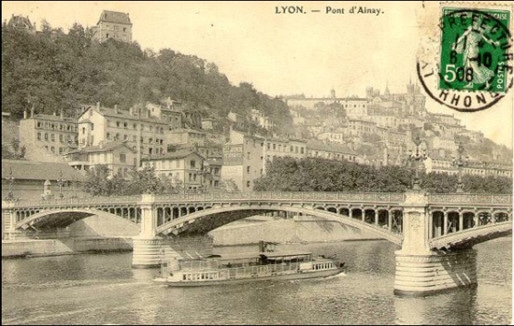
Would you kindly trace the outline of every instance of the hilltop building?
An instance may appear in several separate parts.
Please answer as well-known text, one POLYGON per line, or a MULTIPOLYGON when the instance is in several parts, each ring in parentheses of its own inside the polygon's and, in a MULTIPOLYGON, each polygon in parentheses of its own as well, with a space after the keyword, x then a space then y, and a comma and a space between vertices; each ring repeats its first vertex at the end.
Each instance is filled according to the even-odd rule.
POLYGON ((13 14, 11 18, 9 20, 7 24, 7 26, 15 29, 18 30, 26 31, 30 33, 35 33, 36 31, 36 23, 32 24, 28 16, 24 17, 20 15, 15 15, 13 14))
POLYGON ((132 24, 128 13, 124 13, 115 11, 104 10, 100 16, 96 26, 92 27, 93 39, 99 42, 103 42, 109 39, 113 39, 124 42, 131 43, 132 41, 132 24))

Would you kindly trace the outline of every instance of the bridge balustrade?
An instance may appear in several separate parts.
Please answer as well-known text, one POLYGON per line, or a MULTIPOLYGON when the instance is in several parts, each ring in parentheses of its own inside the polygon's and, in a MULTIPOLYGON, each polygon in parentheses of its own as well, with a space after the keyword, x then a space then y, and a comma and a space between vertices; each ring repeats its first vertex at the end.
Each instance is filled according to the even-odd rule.
POLYGON ((45 207, 80 206, 94 205, 111 204, 132 204, 140 202, 141 196, 137 195, 135 196, 124 196, 102 197, 89 197, 73 198, 53 199, 49 200, 29 201, 25 201, 23 200, 17 201, 13 207, 17 208, 28 207, 36 207, 41 208, 45 207))
POLYGON ((430 194, 428 200, 430 204, 469 204, 478 205, 482 204, 487 205, 495 204, 504 205, 512 205, 512 195, 508 195, 498 194, 494 195, 478 194, 457 193, 453 194, 430 194))
POLYGON ((156 201, 159 202, 172 201, 170 202, 191 201, 228 200, 311 200, 334 201, 347 201, 370 202, 402 202, 405 198, 403 193, 355 193, 333 192, 239 192, 237 193, 217 193, 195 194, 182 194, 160 195, 156 195, 156 201))

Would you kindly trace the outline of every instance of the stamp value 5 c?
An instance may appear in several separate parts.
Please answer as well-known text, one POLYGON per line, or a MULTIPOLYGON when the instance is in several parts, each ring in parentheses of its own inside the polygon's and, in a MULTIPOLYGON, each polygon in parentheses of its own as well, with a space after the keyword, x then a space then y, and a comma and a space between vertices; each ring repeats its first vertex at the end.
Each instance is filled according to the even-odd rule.
POLYGON ((512 85, 512 76, 513 68, 511 64, 513 59, 511 34, 509 25, 511 18, 511 11, 501 9, 476 9, 443 7, 440 18, 440 42, 438 46, 426 46, 423 58, 418 58, 417 71, 423 87, 428 94, 439 103, 459 111, 476 111, 485 109, 493 105, 503 98, 512 85))
POLYGON ((441 60, 440 64, 441 70, 440 88, 445 89, 502 92, 506 91, 505 61, 507 54, 509 37, 508 28, 510 13, 506 11, 494 10, 480 11, 444 8, 442 19, 441 60))

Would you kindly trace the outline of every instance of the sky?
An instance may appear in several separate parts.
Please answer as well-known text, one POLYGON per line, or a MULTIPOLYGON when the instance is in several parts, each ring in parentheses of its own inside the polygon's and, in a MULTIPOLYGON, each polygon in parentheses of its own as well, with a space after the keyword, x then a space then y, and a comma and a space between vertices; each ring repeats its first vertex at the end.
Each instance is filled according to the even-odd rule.
MULTIPOLYGON (((355 95, 364 96, 366 87, 371 86, 384 91, 386 84, 392 93, 405 93, 405 86, 409 81, 418 82, 416 71, 416 53, 420 46, 420 26, 432 23, 422 19, 426 14, 426 6, 438 6, 438 3, 415 2, 407 3, 365 2, 226 2, 98 2, 16 2, 2 1, 2 21, 8 20, 13 14, 27 16, 40 28, 42 19, 46 19, 52 27, 62 27, 66 32, 76 21, 85 27, 96 25, 102 10, 111 10, 129 13, 133 27, 133 40, 140 44, 142 49, 150 49, 156 52, 166 47, 181 53, 194 55, 216 64, 235 86, 243 81, 253 84, 256 89, 272 96, 298 94, 317 97, 329 96, 332 88, 338 97, 355 95), (381 10, 379 14, 349 14, 352 6, 381 10), (285 6, 303 7, 305 13, 291 14, 282 14, 285 6), (340 11, 344 8, 344 13, 326 13, 327 7, 340 11)), ((468 129, 482 131, 486 137, 512 148, 513 96, 512 90, 501 102, 489 109, 473 113, 461 113, 440 105, 427 96, 427 109, 432 112, 451 114, 460 119, 468 129)))

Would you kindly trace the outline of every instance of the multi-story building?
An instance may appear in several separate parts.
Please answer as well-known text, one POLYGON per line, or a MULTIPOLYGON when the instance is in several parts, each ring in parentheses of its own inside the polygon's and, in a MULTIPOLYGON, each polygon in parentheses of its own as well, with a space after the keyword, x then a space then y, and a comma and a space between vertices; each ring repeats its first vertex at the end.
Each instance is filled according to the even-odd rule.
POLYGON ((367 118, 363 118, 363 120, 367 120, 376 123, 377 126, 393 129, 397 129, 399 125, 402 121, 403 120, 399 118, 395 115, 391 114, 384 115, 376 114, 375 115, 371 115, 366 117, 367 118))
POLYGON ((180 128, 171 130, 166 133, 166 143, 172 145, 176 146, 187 145, 195 145, 202 146, 205 144, 207 136, 206 132, 192 129, 188 128, 180 128))
POLYGON ((142 158, 149 155, 166 153, 167 147, 166 136, 165 131, 168 130, 168 123, 152 116, 148 110, 143 109, 138 112, 131 108, 129 111, 118 109, 116 105, 113 109, 102 107, 98 104, 93 107, 87 107, 78 120, 78 144, 80 148, 95 146, 114 141, 126 141, 126 145, 137 153, 139 151, 142 158))
POLYGON ((363 116, 367 115, 368 107, 368 100, 363 98, 359 98, 355 97, 356 98, 345 98, 341 103, 346 112, 346 114, 348 118, 355 119, 359 118, 363 116))
POLYGON ((206 174, 204 168, 204 157, 195 152, 186 149, 168 153, 161 155, 153 155, 143 159, 142 164, 145 167, 153 167, 157 176, 165 176, 169 178, 174 186, 187 190, 197 191, 204 187, 204 175, 206 174))
POLYGON ((170 100, 166 100, 164 106, 151 103, 147 103, 146 108, 150 113, 150 116, 154 117, 168 124, 168 130, 172 130, 184 127, 183 126, 183 113, 178 109, 179 105, 179 102, 170 100))
POLYGON ((228 143, 224 145, 223 152, 223 166, 221 176, 224 181, 233 181, 240 191, 252 191, 255 180, 264 174, 264 138, 249 135, 238 131, 230 130, 230 139, 228 143))
POLYGON ((440 123, 445 124, 451 126, 460 126, 460 120, 456 118, 455 118, 453 114, 452 114, 431 113, 428 116, 431 121, 440 123))
POLYGON ((77 122, 75 119, 64 117, 62 111, 60 115, 35 114, 32 108, 30 118, 25 110, 24 117, 20 122, 19 127, 20 145, 26 147, 26 158, 41 161, 62 162, 61 155, 68 151, 77 148, 77 122))
POLYGON ((206 159, 204 162, 203 181, 204 189, 208 191, 218 189, 221 185, 221 172, 223 165, 222 158, 212 158, 210 159, 206 159))
POLYGON ((458 147, 456 143, 454 138, 450 138, 435 136, 428 139, 427 138, 428 146, 429 148, 434 149, 442 149, 448 152, 456 152, 458 147))
MULTIPOLYGON (((462 167, 462 174, 482 176, 500 176, 512 178, 512 165, 495 163, 468 161, 462 167)), ((431 151, 431 152, 424 164, 426 172, 443 173, 454 175, 458 173, 458 168, 454 163, 454 161, 451 157, 439 155, 439 151, 431 151)))
POLYGON ((270 130, 274 127, 274 125, 273 121, 262 112, 261 111, 256 109, 252 109, 251 112, 251 120, 255 122, 256 124, 265 129, 270 130))
POLYGON ((106 165, 110 172, 110 176, 119 175, 125 178, 129 178, 129 173, 136 165, 136 152, 123 141, 115 141, 95 146, 91 146, 69 152, 64 155, 68 162, 68 164, 78 170, 88 170, 93 168, 97 165, 106 165))
POLYGON ((96 26, 92 28, 93 35, 93 39, 102 42, 106 41, 108 39, 113 39, 129 43, 132 42, 132 24, 128 13, 124 13, 115 11, 104 10, 100 16, 96 26))
POLYGON ((358 119, 349 119, 348 122, 348 128, 350 132, 351 135, 361 137, 366 134, 369 135, 375 133, 376 125, 377 127, 376 123, 370 121, 358 119))
POLYGON ((335 160, 346 160, 352 162, 357 162, 358 156, 356 152, 347 146, 335 143, 323 142, 315 140, 309 140, 306 145, 306 153, 307 157, 317 157, 335 160))

